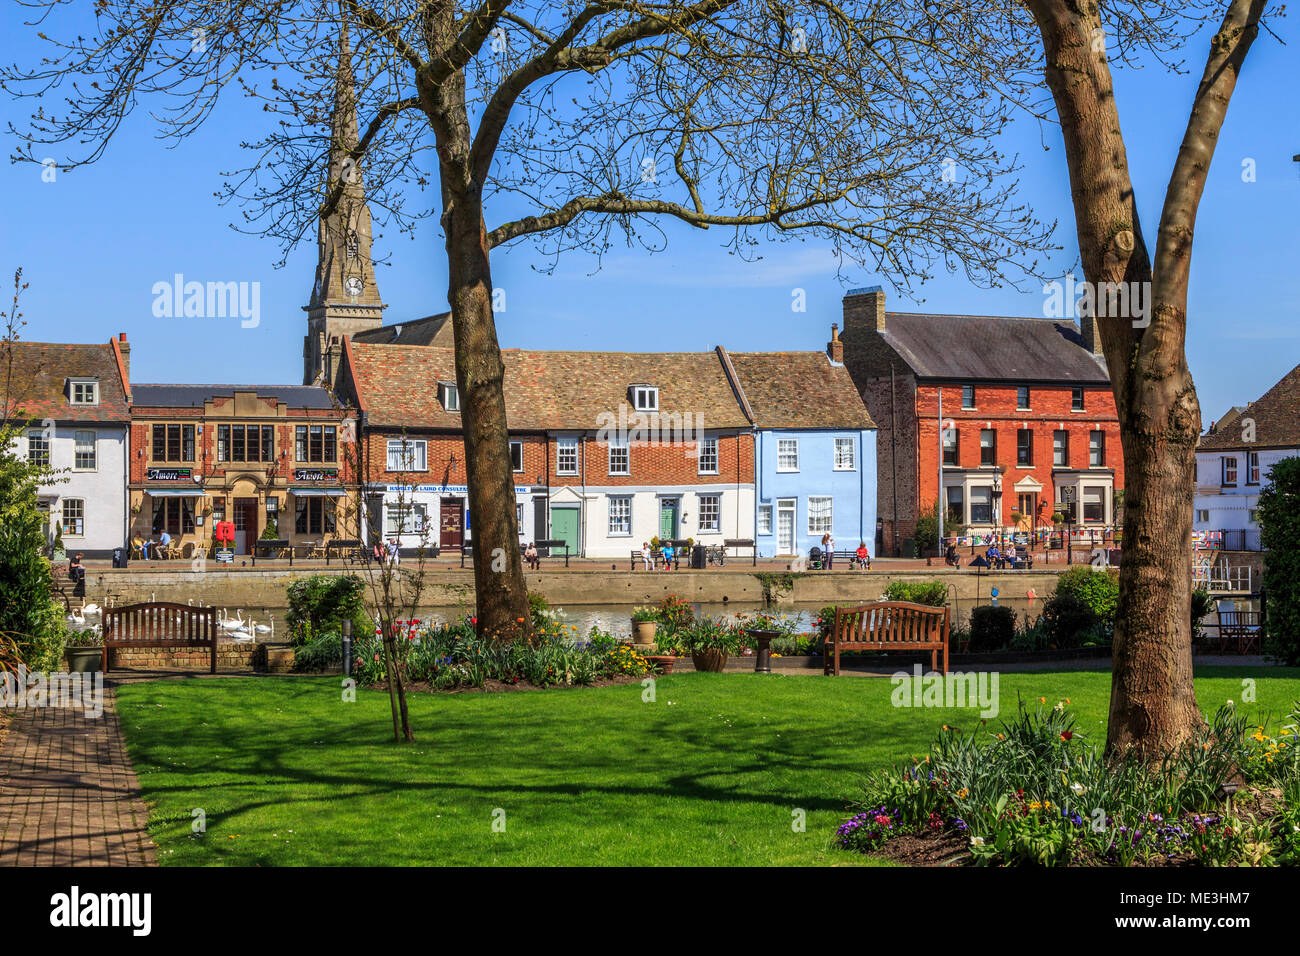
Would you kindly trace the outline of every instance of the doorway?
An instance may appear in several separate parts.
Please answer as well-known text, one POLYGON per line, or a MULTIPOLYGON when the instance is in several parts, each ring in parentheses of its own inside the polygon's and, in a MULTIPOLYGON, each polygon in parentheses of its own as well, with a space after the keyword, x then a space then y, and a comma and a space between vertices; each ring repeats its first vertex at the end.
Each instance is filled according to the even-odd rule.
POLYGON ((660 511, 659 534, 661 541, 671 541, 678 539, 679 529, 680 498, 660 498, 660 511))
POLYGON ((233 502, 233 520, 235 527, 235 551, 239 554, 247 554, 251 552, 252 546, 258 538, 258 498, 235 498, 233 502))
POLYGON ((443 498, 440 504, 440 549, 458 551, 462 549, 464 538, 464 500, 460 498, 443 498))
POLYGON ((796 519, 796 499, 777 499, 777 553, 783 555, 792 555, 796 553, 795 539, 796 519))
POLYGON ((574 555, 580 554, 579 530, 580 522, 580 509, 575 507, 554 507, 551 512, 552 534, 552 540, 562 540, 567 543, 569 554, 574 555))

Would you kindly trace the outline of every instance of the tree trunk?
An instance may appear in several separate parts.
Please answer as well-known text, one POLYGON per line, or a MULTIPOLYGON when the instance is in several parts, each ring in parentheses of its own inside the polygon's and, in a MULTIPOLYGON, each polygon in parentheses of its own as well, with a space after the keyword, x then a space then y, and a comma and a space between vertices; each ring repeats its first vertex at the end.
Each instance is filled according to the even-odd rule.
POLYGON ((1193 689, 1191 636, 1192 504, 1195 488, 1195 448, 1201 425, 1199 405, 1185 355, 1186 297, 1195 213, 1235 80, 1254 34, 1265 0, 1232 0, 1214 41, 1165 199, 1154 270, 1143 241, 1097 7, 1063 0, 1031 0, 1030 7, 1042 34, 1046 80, 1055 100, 1065 142, 1084 277, 1096 291, 1105 283, 1124 282, 1142 290, 1149 312, 1096 319, 1111 379, 1121 430, 1126 480, 1124 545, 1113 655, 1112 693, 1107 748, 1112 752, 1135 748, 1147 754, 1163 753, 1187 740, 1202 722, 1193 689))

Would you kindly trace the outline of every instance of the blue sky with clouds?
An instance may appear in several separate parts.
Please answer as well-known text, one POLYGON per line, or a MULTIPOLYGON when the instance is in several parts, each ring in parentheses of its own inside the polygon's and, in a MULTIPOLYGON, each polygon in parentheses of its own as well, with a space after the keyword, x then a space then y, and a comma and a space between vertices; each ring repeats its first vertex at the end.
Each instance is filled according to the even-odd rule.
MULTIPOLYGON (((100 163, 43 183, 40 169, 27 164, 0 167, 4 200, 0 263, 7 274, 20 264, 31 286, 24 298, 29 340, 100 341, 125 331, 131 341, 134 381, 296 383, 300 378, 304 311, 313 279, 314 241, 294 250, 285 269, 274 269, 279 250, 268 241, 230 229, 240 212, 215 202, 221 171, 242 165, 240 141, 258 138, 263 115, 233 98, 197 134, 173 149, 156 139, 145 109, 126 121, 100 163), (257 328, 241 328, 238 319, 154 318, 152 287, 177 273, 202 281, 255 281, 261 283, 261 321, 257 328)), ((494 283, 506 292, 506 311, 498 316, 502 345, 531 348, 697 351, 720 343, 737 350, 822 349, 846 288, 880 282, 872 273, 853 269, 841 283, 827 245, 814 240, 767 244, 758 263, 743 262, 721 249, 726 236, 666 223, 667 249, 654 255, 615 245, 599 269, 588 255, 570 253, 549 276, 537 271, 548 263, 526 244, 494 253, 494 283), (806 290, 807 311, 791 312, 794 288, 806 290)), ((1198 218, 1190 294, 1188 351, 1207 424, 1229 406, 1256 398, 1300 361, 1300 163, 1300 58, 1293 54, 1300 35, 1294 17, 1273 27, 1289 47, 1265 33, 1256 43, 1231 106, 1198 218), (1242 181, 1245 160, 1254 160, 1255 182, 1242 181)), ((1178 77, 1153 68, 1117 74, 1117 96, 1148 243, 1153 241, 1160 207, 1206 47, 1204 34, 1187 52, 1195 75, 1178 77)), ((378 274, 389 323, 446 310, 446 268, 437 223, 425 222, 412 238, 391 229, 376 242, 376 254, 389 258, 378 274)), ((1065 161, 1057 129, 1020 121, 1003 145, 1023 160, 1022 195, 1042 220, 1058 220, 1056 272, 1071 268, 1077 253, 1065 161)), ((886 285, 891 309, 983 314, 1042 315, 1041 283, 1025 290, 975 288, 961 275, 939 275, 908 301, 886 285)), ((20 8, 8 3, 0 17, 1 53, 7 62, 28 58, 20 8)), ((33 103, 0 98, 0 129, 24 120, 33 103)))

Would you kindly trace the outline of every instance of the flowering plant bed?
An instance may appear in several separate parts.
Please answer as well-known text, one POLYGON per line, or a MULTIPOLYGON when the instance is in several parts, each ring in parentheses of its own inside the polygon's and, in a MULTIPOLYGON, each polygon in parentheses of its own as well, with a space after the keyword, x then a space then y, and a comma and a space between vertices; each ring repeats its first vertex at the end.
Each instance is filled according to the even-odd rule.
POLYGON ((1250 733, 1230 702, 1187 744, 1160 760, 1144 762, 1135 755, 1103 758, 1100 746, 1083 739, 1065 699, 1050 707, 1041 697, 995 732, 984 726, 971 734, 945 726, 925 757, 869 776, 858 812, 838 828, 835 841, 842 849, 875 853, 904 862, 992 865, 1299 865, 1300 858, 1300 704, 1275 735, 1260 727, 1250 733))

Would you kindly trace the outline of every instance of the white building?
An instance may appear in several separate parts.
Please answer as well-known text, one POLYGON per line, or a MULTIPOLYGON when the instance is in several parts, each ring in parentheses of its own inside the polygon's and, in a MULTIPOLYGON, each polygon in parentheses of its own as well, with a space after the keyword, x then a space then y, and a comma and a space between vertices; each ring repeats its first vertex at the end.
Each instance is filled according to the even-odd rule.
POLYGON ((41 507, 48 512, 50 543, 59 537, 68 556, 79 553, 88 558, 106 558, 126 543, 128 522, 127 468, 129 460, 129 347, 124 335, 103 345, 20 342, 14 344, 14 378, 11 390, 22 420, 29 423, 18 439, 17 453, 47 464, 57 472, 56 480, 39 488, 41 507))
POLYGON ((1231 410, 1213 425, 1201 439, 1196 451, 1197 479, 1194 503, 1194 531, 1223 550, 1259 550, 1261 541, 1257 512, 1260 490, 1268 484, 1270 468, 1284 458, 1300 456, 1300 366, 1296 367, 1257 401, 1231 410))

